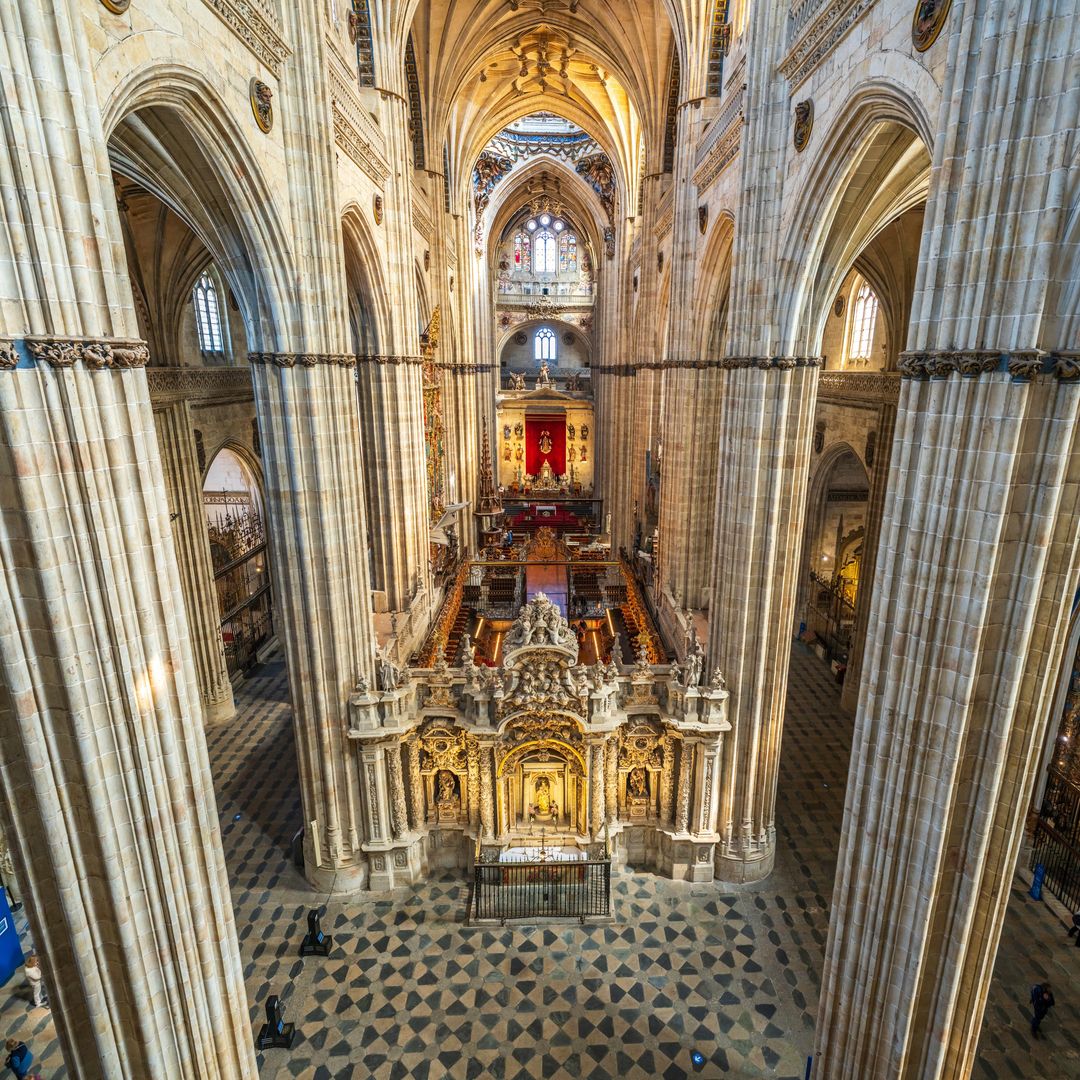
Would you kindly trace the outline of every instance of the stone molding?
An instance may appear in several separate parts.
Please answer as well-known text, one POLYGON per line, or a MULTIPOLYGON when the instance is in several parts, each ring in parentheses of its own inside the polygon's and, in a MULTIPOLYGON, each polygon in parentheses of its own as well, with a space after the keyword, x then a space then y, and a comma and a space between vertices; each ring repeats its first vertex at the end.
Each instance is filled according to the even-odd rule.
POLYGON ((912 379, 945 379, 955 373, 964 378, 976 378, 983 374, 1008 373, 1014 382, 1025 383, 1040 375, 1052 375, 1064 381, 1080 381, 1080 353, 1069 352, 1049 353, 1038 350, 999 351, 989 350, 937 350, 933 351, 913 351, 901 353, 898 365, 901 377, 912 379))
POLYGON ((692 181, 699 193, 706 190, 737 156, 740 146, 742 129, 744 124, 743 101, 744 93, 740 92, 734 103, 736 108, 732 117, 722 117, 720 123, 725 124, 722 132, 705 158, 693 175, 692 181))
POLYGON ((247 354, 250 364, 271 365, 281 368, 327 366, 350 367, 355 365, 357 357, 352 354, 281 353, 271 352, 254 352, 247 354))
POLYGON ((412 226, 425 240, 430 245, 434 231, 434 226, 431 218, 422 208, 418 199, 414 198, 412 206, 412 226))
POLYGON ((424 356, 400 355, 365 355, 351 358, 358 364, 368 364, 400 366, 405 365, 421 365, 426 362, 424 356))
POLYGON ((244 44, 256 58, 263 62, 276 78, 280 78, 281 66, 291 53, 281 34, 281 29, 271 11, 255 0, 203 0, 211 8, 244 44))
POLYGON ((718 359, 679 361, 675 360, 639 361, 591 368, 593 375, 633 375, 642 370, 729 370, 748 369, 789 371, 798 368, 820 367, 823 361, 822 357, 727 357, 718 359))
POLYGON ((253 400, 254 394, 250 366, 215 368, 147 368, 147 379, 152 400, 179 398, 190 400, 238 401, 253 400))
POLYGON ((335 71, 330 70, 331 103, 336 145, 377 185, 382 185, 389 176, 390 170, 384 158, 382 146, 377 145, 376 138, 379 132, 366 130, 371 126, 365 123, 365 117, 352 89, 335 71))
POLYGON ((788 79, 792 92, 823 62, 848 32, 874 4, 877 0, 835 0, 825 5, 823 10, 809 25, 779 64, 779 70, 788 79))
MULTIPOLYGON (((28 337, 22 340, 30 356, 36 364, 46 364, 55 369, 71 368, 80 361, 89 370, 129 370, 145 367, 149 360, 149 350, 146 342, 139 339, 67 339, 51 337, 28 337)), ((15 370, 19 362, 18 350, 13 340, 0 341, 0 370, 15 370)))
POLYGON ((831 400, 844 404, 856 401, 877 404, 887 403, 896 404, 899 398, 900 378, 898 374, 889 372, 824 371, 820 375, 818 386, 818 399, 831 400))

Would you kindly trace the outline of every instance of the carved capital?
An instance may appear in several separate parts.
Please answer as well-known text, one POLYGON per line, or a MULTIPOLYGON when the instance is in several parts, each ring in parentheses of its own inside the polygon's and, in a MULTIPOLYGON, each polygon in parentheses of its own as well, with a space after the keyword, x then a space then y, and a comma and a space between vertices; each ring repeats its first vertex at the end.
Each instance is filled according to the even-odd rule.
POLYGON ((1052 358, 1052 369, 1055 376, 1061 381, 1075 383, 1080 383, 1080 353, 1056 353, 1052 358))
POLYGON ((399 355, 368 355, 355 357, 357 363, 398 366, 405 365, 422 365, 425 361, 423 356, 399 355))
POLYGON ((758 356, 756 357, 726 357, 717 363, 721 369, 727 370, 750 369, 784 371, 790 371, 797 368, 820 367, 822 363, 822 357, 784 356, 776 356, 766 357, 758 356))
POLYGON ((1036 350, 1028 352, 1016 352, 1009 357, 1007 367, 1009 373, 1015 381, 1027 382, 1042 372, 1044 364, 1044 355, 1036 350))
POLYGON ((322 365, 344 367, 352 367, 356 362, 356 357, 350 354, 281 353, 252 352, 247 356, 251 364, 270 365, 282 368, 291 368, 296 366, 307 367, 314 367, 322 365))
MULTIPOLYGON (((149 359, 149 351, 146 343, 139 340, 109 339, 68 340, 47 338, 26 338, 26 346, 36 363, 44 363, 54 368, 70 368, 80 361, 90 370, 114 369, 127 369, 145 366, 149 359)), ((12 364, 0 364, 0 367, 14 367, 12 364)))
POLYGON ((6 340, 0 340, 0 370, 5 370, 15 368, 18 363, 18 354, 15 347, 14 342, 6 340))

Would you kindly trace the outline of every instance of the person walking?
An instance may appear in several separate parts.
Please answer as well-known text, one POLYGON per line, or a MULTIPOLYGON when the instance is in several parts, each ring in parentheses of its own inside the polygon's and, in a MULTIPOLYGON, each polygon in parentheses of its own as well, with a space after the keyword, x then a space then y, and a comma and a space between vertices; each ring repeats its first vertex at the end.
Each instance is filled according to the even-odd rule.
POLYGON ((43 977, 38 958, 36 952, 31 952, 24 963, 26 976, 32 992, 34 1007, 50 1009, 43 982, 43 977))
POLYGON ((1069 938, 1075 934, 1077 935, 1075 943, 1077 947, 1080 947, 1080 924, 1080 911, 1076 911, 1072 917, 1072 926, 1068 932, 1069 938))
POLYGON ((1050 983, 1046 983, 1033 985, 1031 992, 1031 1002, 1033 1009, 1033 1018, 1031 1024, 1032 1035, 1037 1038, 1041 1022, 1055 1003, 1050 983))
POLYGON ((6 1042, 7 1057, 4 1064, 18 1080, 22 1080, 29 1075, 33 1060, 33 1055, 25 1043, 15 1038, 9 1038, 6 1042))

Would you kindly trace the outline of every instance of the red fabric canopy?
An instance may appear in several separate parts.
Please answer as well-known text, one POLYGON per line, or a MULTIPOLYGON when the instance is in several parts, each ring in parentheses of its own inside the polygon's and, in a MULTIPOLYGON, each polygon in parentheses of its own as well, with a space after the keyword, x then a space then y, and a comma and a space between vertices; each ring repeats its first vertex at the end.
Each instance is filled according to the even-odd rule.
POLYGON ((542 415, 527 415, 525 423, 526 473, 535 476, 539 474, 544 460, 547 459, 555 475, 562 476, 566 470, 566 427, 565 414, 544 414, 542 415), (546 434, 551 443, 551 449, 546 453, 541 450, 541 441, 546 434))

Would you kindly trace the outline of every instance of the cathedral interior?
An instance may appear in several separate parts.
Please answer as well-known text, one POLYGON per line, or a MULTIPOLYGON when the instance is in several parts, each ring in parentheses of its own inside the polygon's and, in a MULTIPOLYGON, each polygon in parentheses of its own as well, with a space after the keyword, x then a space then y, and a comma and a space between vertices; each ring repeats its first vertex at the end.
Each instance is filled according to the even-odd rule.
POLYGON ((1080 0, 262 0, 4 0, 0 19, 0 1038, 26 1043, 42 1076, 91 1080, 251 1080, 255 1077, 781 1077, 793 1080, 953 1080, 1080 1075, 1080 979, 1068 935, 1080 886, 1080 0), (1047 982, 1061 1003, 1035 1035, 1029 991, 1047 982))

